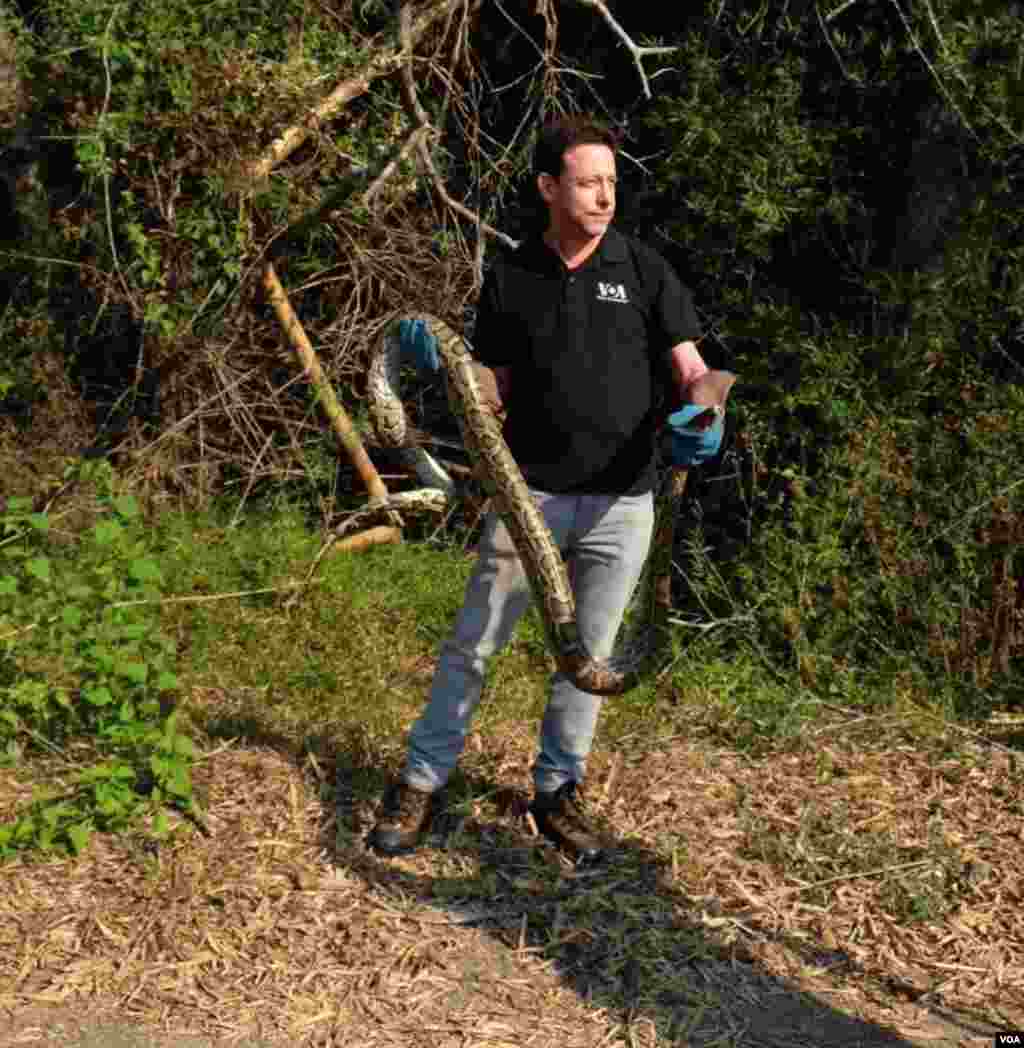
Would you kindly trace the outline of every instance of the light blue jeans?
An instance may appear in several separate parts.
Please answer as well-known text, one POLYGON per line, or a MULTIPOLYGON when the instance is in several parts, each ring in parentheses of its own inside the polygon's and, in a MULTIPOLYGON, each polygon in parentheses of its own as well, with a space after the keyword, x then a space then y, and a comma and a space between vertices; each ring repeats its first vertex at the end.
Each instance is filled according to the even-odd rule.
MULTIPOLYGON (((467 585, 464 602, 449 638, 443 643, 427 706, 411 730, 403 780, 421 790, 433 791, 445 785, 463 750, 470 722, 483 688, 487 660, 507 643, 533 596, 508 530, 493 511, 486 519, 475 568, 467 585)), ((600 658, 609 657, 630 598, 640 578, 649 548, 653 526, 653 496, 559 495, 532 491, 558 546, 570 557, 580 635, 588 651, 600 658)), ((537 791, 554 791, 568 781, 583 782, 602 699, 576 688, 564 674, 556 672, 551 679, 551 692, 541 728, 539 753, 532 772, 537 791)))

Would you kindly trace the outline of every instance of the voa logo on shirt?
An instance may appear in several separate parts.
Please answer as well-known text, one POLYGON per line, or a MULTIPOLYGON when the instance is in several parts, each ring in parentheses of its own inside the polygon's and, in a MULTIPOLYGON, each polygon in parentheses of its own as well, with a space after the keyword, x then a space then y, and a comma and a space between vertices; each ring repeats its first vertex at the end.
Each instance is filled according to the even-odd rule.
POLYGON ((598 301, 604 301, 622 303, 628 303, 629 301, 625 287, 622 283, 617 284, 602 282, 598 282, 598 301))

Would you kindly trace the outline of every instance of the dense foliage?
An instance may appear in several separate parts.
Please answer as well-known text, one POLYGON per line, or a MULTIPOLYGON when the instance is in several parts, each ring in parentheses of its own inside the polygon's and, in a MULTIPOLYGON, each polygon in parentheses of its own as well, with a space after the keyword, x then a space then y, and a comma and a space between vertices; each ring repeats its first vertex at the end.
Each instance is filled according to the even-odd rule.
POLYGON ((152 833, 167 833, 166 805, 193 812, 190 764, 194 744, 178 729, 176 713, 161 706, 161 696, 178 687, 173 671, 173 644, 161 634, 154 607, 161 593, 162 572, 147 552, 147 542, 137 500, 131 495, 114 496, 109 487, 109 467, 90 470, 101 491, 94 521, 70 548, 52 540, 50 532, 62 530, 57 516, 33 510, 29 499, 10 499, 0 517, 0 749, 4 762, 18 762, 26 752, 39 747, 52 764, 57 785, 36 795, 17 818, 0 822, 0 859, 23 847, 83 849, 93 829, 116 830, 134 825, 142 814, 153 814, 152 833))
MULTIPOLYGON (((143 494, 179 493, 193 501, 304 482, 327 506, 344 497, 320 424, 259 290, 259 266, 272 256, 314 343, 357 418, 366 347, 395 311, 421 307, 458 317, 479 281, 476 232, 407 150, 372 201, 364 192, 414 128, 416 101, 434 129, 431 157, 449 195, 493 225, 519 236, 532 214, 527 178, 531 126, 551 111, 595 109, 626 129, 621 221, 665 251, 694 289, 706 328, 705 356, 740 373, 729 455, 697 478, 683 608, 733 624, 701 635, 694 658, 731 658, 742 648, 811 691, 855 702, 890 702, 895 697, 979 715, 1019 697, 1024 608, 1021 437, 1024 432, 1024 218, 1021 211, 1024 46, 1020 5, 937 0, 837 4, 716 2, 682 16, 659 4, 616 13, 634 41, 670 43, 677 51, 643 59, 653 97, 647 102, 632 56, 594 9, 567 0, 534 5, 454 4, 413 42, 413 101, 384 61, 401 48, 393 4, 371 1, 40 0, 0 22, 4 139, 15 232, 1 243, 0 398, 23 427, 50 386, 40 362, 61 359, 97 412, 101 445, 120 447, 122 466, 143 494), (252 163, 291 127, 304 129, 302 144, 255 178, 252 163), (346 104, 322 122, 307 115, 346 79, 355 85, 346 104)), ((17 521, 18 600, 56 590, 30 566, 50 562, 41 517, 17 521)), ((105 563, 125 587, 144 583, 91 532, 80 554, 87 575, 105 563)), ((5 695, 17 717, 32 686, 9 679, 5 695)), ((123 689, 149 684, 105 671, 123 689)), ((417 18, 444 1, 420 0, 417 18)), ((54 691, 33 715, 46 719, 54 691)))

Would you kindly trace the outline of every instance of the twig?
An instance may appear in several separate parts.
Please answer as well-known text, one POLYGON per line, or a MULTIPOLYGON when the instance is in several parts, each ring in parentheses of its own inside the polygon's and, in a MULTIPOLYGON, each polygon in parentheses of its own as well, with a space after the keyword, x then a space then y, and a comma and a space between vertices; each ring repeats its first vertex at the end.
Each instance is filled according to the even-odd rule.
POLYGON ((991 739, 983 733, 964 728, 924 709, 918 709, 918 714, 937 722, 961 734, 993 748, 1012 755, 1017 758, 1020 751, 991 739))
MULTIPOLYGON (((117 608, 133 606, 190 603, 200 603, 272 593, 287 592, 296 589, 300 589, 310 584, 311 579, 300 582, 293 582, 283 587, 274 587, 255 590, 193 596, 138 599, 111 603, 108 607, 117 608)), ((61 616, 52 616, 0 636, 0 641, 4 641, 57 621, 61 616)))
POLYGON ((299 588, 305 587, 309 582, 294 581, 284 586, 264 588, 254 590, 173 597, 139 599, 112 603, 108 607, 117 608, 133 606, 193 603, 204 603, 250 596, 287 592, 299 588))
POLYGON ((237 508, 228 527, 231 531, 238 526, 243 510, 256 479, 258 468, 267 450, 274 439, 275 434, 272 429, 268 434, 250 469, 250 475, 244 492, 237 508))
POLYGON ((40 626, 57 620, 58 616, 54 616, 46 620, 42 620, 14 630, 8 633, 0 635, 0 642, 8 640, 25 633, 30 632, 40 626))
POLYGON ((167 428, 148 445, 142 448, 138 453, 140 457, 154 450, 156 446, 184 430, 192 422, 205 410, 232 393, 235 388, 243 384, 257 372, 258 368, 252 368, 243 373, 239 377, 206 400, 202 402, 188 414, 175 422, 167 428))
POLYGON ((214 749, 204 753, 194 759, 192 763, 197 764, 210 759, 219 754, 231 748, 237 742, 239 737, 237 736, 224 742, 219 746, 214 749))
POLYGON ((834 56, 845 79, 853 80, 848 71, 832 40, 827 27, 826 21, 821 14, 820 7, 815 2, 815 11, 821 28, 822 34, 834 56))
POLYGON ((831 22, 845 11, 856 4, 859 0, 846 0, 846 2, 841 4, 838 8, 826 16, 824 20, 826 24, 831 22))
POLYGON ((428 127, 421 126, 413 129, 407 136, 398 150, 372 182, 362 195, 361 202, 364 206, 368 207, 387 181, 397 172, 401 163, 415 150, 423 143, 430 131, 428 127))
POLYGON ((1024 483, 1024 477, 1006 486, 966 512, 961 514, 956 521, 927 541, 926 545, 930 545, 947 535, 961 525, 969 518, 989 506, 995 499, 1006 495, 1024 483))
POLYGON ((59 758, 66 764, 74 767, 74 764, 63 750, 47 739, 35 730, 24 725, 19 725, 20 730, 59 758))
POLYGON ((901 20, 916 51, 949 104, 961 121, 968 132, 977 142, 981 140, 967 119, 924 51, 915 33, 898 0, 890 0, 898 13, 901 20))
POLYGON ((883 875, 888 873, 931 865, 933 860, 925 859, 849 874, 838 875, 804 885, 784 887, 771 894, 776 896, 781 895, 798 894, 835 883, 863 878, 883 875))
MULTIPOLYGON (((854 725, 868 721, 883 721, 897 718, 899 714, 868 714, 853 717, 849 720, 837 723, 828 724, 807 733, 809 737, 816 737, 834 731, 844 731, 854 725)), ((838 707, 833 707, 826 703, 821 704, 831 709, 842 709, 838 707)))
MULTIPOLYGON (((534 48, 540 57, 540 64, 545 63, 546 57, 543 51, 536 42, 531 34, 527 33, 525 29, 507 12, 500 0, 495 0, 495 5, 499 11, 511 25, 515 28, 526 43, 534 48)), ((499 91, 504 89, 498 88, 499 91)))
MULTIPOLYGON (((131 302, 132 297, 122 270, 114 236, 110 190, 110 173, 104 164, 103 177, 107 232, 115 268, 123 290, 131 302)), ((106 92, 98 122, 98 129, 101 133, 109 107, 112 91, 112 79, 109 61, 110 33, 120 6, 118 3, 112 10, 105 30, 102 57, 106 80, 106 92)), ((104 157, 106 152, 104 147, 104 157)))
POLYGON ((666 620, 671 624, 688 628, 693 628, 706 632, 721 626, 741 622, 754 622, 756 618, 752 615, 737 615, 723 619, 710 622, 690 622, 683 619, 671 617, 666 620))
POLYGON ((582 5, 597 10, 611 29, 620 39, 631 54, 641 80, 645 97, 651 100, 652 94, 649 84, 649 80, 643 65, 643 59, 648 56, 674 53, 678 51, 679 47, 654 47, 637 45, 610 12, 604 0, 576 0, 582 5))
POLYGON ((478 215, 450 196, 434 164, 432 156, 425 142, 421 140, 418 151, 423 162, 429 173, 435 189, 445 205, 463 217, 474 223, 478 229, 500 241, 507 247, 511 249, 517 248, 520 242, 485 222, 481 221, 478 215))
POLYGON ((404 59, 400 71, 404 104, 415 126, 421 129, 428 129, 430 125, 429 117, 420 102, 413 75, 412 5, 411 0, 406 0, 399 8, 398 25, 399 39, 404 59))
POLYGON ((86 263, 72 261, 64 259, 33 255, 28 253, 5 250, 0 250, 0 256, 23 260, 32 262, 67 266, 89 272, 97 276, 105 275, 102 270, 86 263))

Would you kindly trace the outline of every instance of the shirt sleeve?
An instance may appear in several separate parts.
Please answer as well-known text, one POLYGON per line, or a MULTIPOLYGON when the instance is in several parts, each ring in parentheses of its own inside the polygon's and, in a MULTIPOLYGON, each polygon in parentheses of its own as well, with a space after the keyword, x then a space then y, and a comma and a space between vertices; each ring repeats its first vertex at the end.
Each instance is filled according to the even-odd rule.
POLYGON ((701 332, 691 293, 679 280, 669 264, 662 260, 662 277, 653 303, 652 318, 658 344, 656 350, 667 355, 672 348, 682 342, 695 341, 700 337, 701 332))
POLYGON ((670 412, 682 403, 685 389, 708 370, 698 351, 692 347, 673 355, 673 349, 683 343, 696 341, 701 333, 691 293, 680 281, 667 261, 659 256, 661 277, 651 305, 650 328, 651 348, 656 371, 662 385, 665 411, 670 412))
POLYGON ((514 345, 507 336, 508 330, 507 320, 503 325, 501 304, 500 279, 495 266, 487 270, 477 305, 471 345, 473 358, 490 367, 508 366, 513 363, 514 345))

